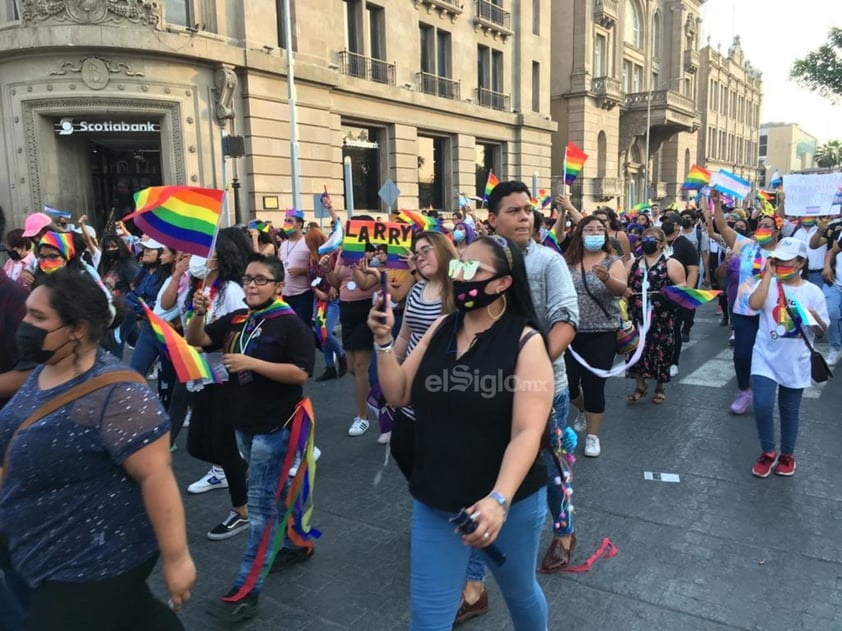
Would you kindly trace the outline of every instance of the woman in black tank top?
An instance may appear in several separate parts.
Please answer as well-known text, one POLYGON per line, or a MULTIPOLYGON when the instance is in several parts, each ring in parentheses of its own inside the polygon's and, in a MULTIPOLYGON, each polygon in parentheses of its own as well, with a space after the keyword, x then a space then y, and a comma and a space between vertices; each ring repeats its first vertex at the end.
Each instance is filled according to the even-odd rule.
POLYGON ((416 416, 415 460, 410 480, 413 508, 411 576, 412 628, 450 629, 458 608, 471 547, 481 549, 493 544, 507 557, 503 565, 490 564, 518 631, 546 630, 547 603, 535 576, 535 564, 545 510, 546 469, 538 454, 553 400, 553 372, 542 333, 538 332, 521 252, 511 242, 497 236, 483 237, 468 246, 450 266, 457 312, 437 320, 403 364, 398 364, 392 351, 392 315, 376 306, 368 317, 378 354, 378 374, 385 397, 391 406, 414 405, 416 416), (475 518, 476 530, 460 539, 448 518, 463 509, 475 518))

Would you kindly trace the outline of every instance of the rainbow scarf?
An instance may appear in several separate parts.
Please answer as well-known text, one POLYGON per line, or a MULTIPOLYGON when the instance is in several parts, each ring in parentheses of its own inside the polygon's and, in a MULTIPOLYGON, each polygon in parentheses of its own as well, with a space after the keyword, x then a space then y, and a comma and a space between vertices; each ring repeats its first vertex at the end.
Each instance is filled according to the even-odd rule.
POLYGON ((315 482, 316 464, 314 453, 314 431, 315 417, 310 399, 305 397, 298 405, 294 413, 286 423, 290 425, 290 441, 275 491, 275 505, 281 504, 282 493, 287 483, 289 472, 297 452, 302 452, 302 460, 297 472, 292 481, 284 502, 285 510, 282 515, 274 539, 270 542, 270 536, 273 525, 274 517, 270 518, 261 534, 260 541, 253 563, 242 586, 232 595, 222 599, 226 602, 238 602, 250 593, 261 576, 265 578, 272 566, 279 550, 283 547, 285 536, 289 537, 296 546, 312 549, 313 545, 311 539, 319 538, 322 534, 310 525, 313 509, 312 496, 315 482), (271 548, 271 563, 264 564, 267 553, 271 548))
POLYGON ((232 324, 245 324, 243 331, 243 335, 248 335, 256 329, 263 321, 273 319, 277 317, 291 315, 296 315, 295 311, 284 301, 280 297, 276 296, 274 300, 265 307, 255 310, 251 310, 246 314, 235 316, 232 320, 232 324))

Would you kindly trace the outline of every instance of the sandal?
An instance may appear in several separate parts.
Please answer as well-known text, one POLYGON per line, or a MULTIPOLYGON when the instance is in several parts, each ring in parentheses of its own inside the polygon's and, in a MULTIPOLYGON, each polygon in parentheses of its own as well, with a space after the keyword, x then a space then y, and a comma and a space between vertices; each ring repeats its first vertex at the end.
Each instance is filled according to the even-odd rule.
POLYGON ((652 403, 655 404, 661 404, 666 401, 666 397, 664 391, 660 389, 656 389, 653 396, 652 403))
POLYGON ((627 395, 626 400, 628 403, 632 403, 636 402, 647 395, 648 387, 642 387, 644 388, 637 387, 632 394, 627 395))

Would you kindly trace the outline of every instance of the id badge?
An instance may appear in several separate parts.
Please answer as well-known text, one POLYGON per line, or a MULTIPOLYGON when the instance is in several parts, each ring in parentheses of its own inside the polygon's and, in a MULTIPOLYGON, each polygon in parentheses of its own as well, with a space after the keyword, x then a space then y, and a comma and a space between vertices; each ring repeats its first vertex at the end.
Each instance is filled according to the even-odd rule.
POLYGON ((242 371, 237 374, 238 380, 240 385, 246 385, 252 382, 254 378, 252 371, 242 371))

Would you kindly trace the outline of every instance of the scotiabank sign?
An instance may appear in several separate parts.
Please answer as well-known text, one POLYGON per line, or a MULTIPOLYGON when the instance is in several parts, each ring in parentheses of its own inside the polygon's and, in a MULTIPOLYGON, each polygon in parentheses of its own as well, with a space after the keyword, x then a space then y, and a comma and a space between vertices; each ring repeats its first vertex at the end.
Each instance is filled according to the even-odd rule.
POLYGON ((63 118, 54 124, 55 130, 58 135, 67 136, 77 133, 156 133, 160 132, 160 124, 155 122, 99 121, 94 122, 86 121, 80 121, 76 122, 71 118, 63 118))

